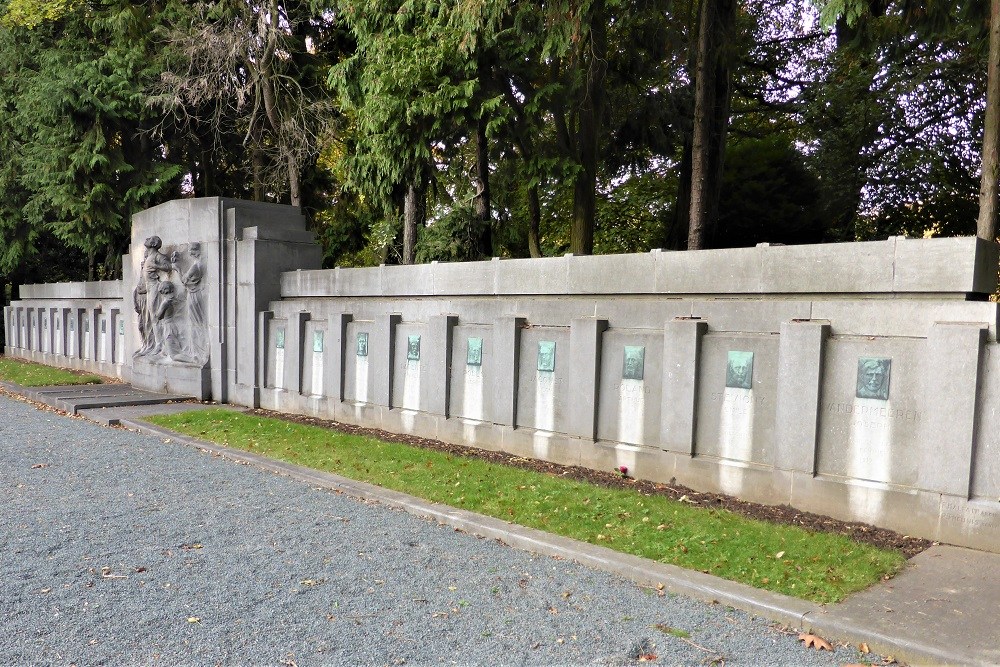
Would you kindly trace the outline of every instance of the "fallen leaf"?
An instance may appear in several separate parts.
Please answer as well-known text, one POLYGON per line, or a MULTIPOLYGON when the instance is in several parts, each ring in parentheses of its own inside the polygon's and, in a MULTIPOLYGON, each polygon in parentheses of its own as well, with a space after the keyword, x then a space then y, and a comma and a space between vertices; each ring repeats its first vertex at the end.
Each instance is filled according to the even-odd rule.
POLYGON ((785 552, 784 551, 780 551, 774 555, 775 559, 780 559, 784 556, 785 552))
POLYGON ((870 649, 866 643, 862 643, 859 645, 859 649, 862 654, 868 654, 870 653, 870 649))
POLYGON ((198 623, 201 621, 201 617, 191 616, 186 619, 190 623, 198 623))
POLYGON ((193 550, 202 549, 203 545, 199 543, 189 544, 183 544, 179 547, 184 550, 193 550))
POLYGON ((35 464, 30 467, 33 469, 40 469, 44 468, 49 467, 49 464, 41 463, 37 464, 35 464))
POLYGON ((137 573, 147 572, 147 568, 143 567, 138 567, 133 570, 137 573))
POLYGON ((44 588, 39 592, 43 593, 47 593, 51 592, 52 589, 50 588, 44 588))
POLYGON ((820 637, 813 634, 802 633, 798 635, 798 640, 803 641, 807 648, 812 647, 819 650, 833 651, 833 647, 826 641, 820 637))
POLYGON ((648 653, 638 655, 638 662, 654 662, 658 659, 658 655, 648 653))

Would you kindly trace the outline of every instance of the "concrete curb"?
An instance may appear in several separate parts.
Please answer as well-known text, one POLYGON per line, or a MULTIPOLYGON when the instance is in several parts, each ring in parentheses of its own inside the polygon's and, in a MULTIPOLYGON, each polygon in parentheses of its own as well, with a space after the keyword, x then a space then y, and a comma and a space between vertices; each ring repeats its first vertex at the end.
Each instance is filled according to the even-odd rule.
POLYGON ((137 431, 197 448, 239 463, 251 464, 268 471, 284 475, 367 502, 374 502, 402 510, 481 537, 498 540, 513 547, 544 555, 572 560, 590 567, 622 576, 642 586, 661 587, 668 592, 733 607, 782 624, 811 631, 829 640, 845 641, 854 644, 867 643, 872 651, 915 664, 985 664, 974 656, 958 655, 928 641, 915 641, 886 635, 858 621, 838 615, 836 606, 825 606, 758 589, 703 573, 645 559, 576 540, 513 524, 491 517, 426 501, 406 494, 221 445, 180 434, 149 423, 123 418, 121 425, 137 431))

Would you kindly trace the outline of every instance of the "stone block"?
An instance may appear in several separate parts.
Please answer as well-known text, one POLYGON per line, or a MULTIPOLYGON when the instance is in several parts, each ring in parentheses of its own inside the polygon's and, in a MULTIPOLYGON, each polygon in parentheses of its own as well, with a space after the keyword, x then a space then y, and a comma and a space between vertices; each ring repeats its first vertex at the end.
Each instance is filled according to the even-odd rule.
POLYGON ((567 433, 568 419, 568 409, 571 393, 572 362, 573 357, 569 327, 547 327, 535 326, 522 330, 520 338, 520 356, 518 362, 518 375, 516 419, 516 427, 526 427, 549 433, 567 433))
POLYGON ((517 417, 521 346, 521 338, 526 322, 524 318, 509 316, 498 318, 495 323, 492 338, 495 351, 484 358, 484 364, 489 363, 489 373, 493 380, 493 418, 496 423, 515 428, 517 417))
MULTIPOLYGON (((729 334, 709 332, 701 338, 698 369, 695 436, 695 454, 714 456, 726 461, 772 465, 774 457, 775 417, 777 397, 778 337, 770 334, 729 334), (737 381, 733 378, 734 363, 746 361, 745 375, 737 381)), ((730 466, 728 470, 737 470, 738 466, 730 466)), ((727 493, 736 494, 731 488, 727 493)))
POLYGON ((426 394, 423 388, 428 382, 428 367, 426 353, 431 344, 428 340, 428 325, 421 322, 401 321, 395 329, 394 335, 395 343, 395 351, 392 363, 393 371, 392 376, 391 407, 413 410, 426 410, 428 406, 422 401, 426 394))
POLYGON ((598 439, 608 443, 616 442, 658 447, 660 436, 660 419, 663 367, 662 363, 663 333, 649 330, 612 328, 606 331, 602 338, 600 393, 597 410, 598 439), (630 378, 626 377, 626 347, 631 349, 633 361, 637 355, 641 358, 641 372, 632 372, 630 378))
POLYGON ((467 421, 482 422, 492 421, 493 397, 493 383, 491 374, 493 370, 493 357, 495 350, 493 339, 493 327, 484 325, 455 324, 451 334, 451 353, 448 415, 467 421))
POLYGON ((377 316, 373 334, 369 349, 372 356, 371 362, 374 390, 373 401, 377 406, 392 407, 392 395, 394 384, 394 380, 396 349, 396 327, 401 321, 401 315, 397 313, 388 313, 377 316))
POLYGON ((655 254, 655 283, 657 293, 678 294, 726 294, 739 293, 756 294, 760 293, 762 267, 760 252, 754 248, 736 248, 734 249, 706 250, 679 252, 664 252, 655 254))
POLYGON ((660 432, 660 448, 680 454, 694 455, 696 400, 698 392, 698 372, 700 357, 701 340, 707 329, 707 322, 695 319, 676 319, 666 323, 663 341, 663 369, 660 413, 661 417, 660 432))
POLYGON ((895 288, 893 263, 895 246, 895 239, 885 241, 785 246, 766 246, 755 249, 761 254, 762 272, 760 292, 765 294, 784 293, 813 294, 832 293, 892 293, 895 288))
POLYGON ((1000 501, 1000 429, 995 428, 1000 421, 1000 347, 994 344, 984 345, 982 356, 978 408, 973 454, 971 496, 985 500, 1000 501))
POLYGON ((830 321, 832 335, 849 336, 927 337, 932 326, 937 322, 974 322, 988 324, 991 342, 996 340, 998 303, 931 299, 883 299, 845 300, 818 300, 813 302, 811 318, 830 321))
POLYGON ((913 454, 922 432, 922 422, 929 418, 924 400, 924 384, 926 340, 910 338, 863 338, 832 336, 826 342, 818 433, 817 472, 847 478, 912 487, 917 484, 919 461, 913 454), (859 361, 862 357, 891 359, 888 382, 889 399, 858 398, 859 361))
POLYGON ((893 292, 898 293, 954 293, 961 296, 967 293, 991 294, 996 290, 998 257, 997 245, 974 237, 964 237, 921 239, 897 238, 895 243, 893 292))
POLYGON ((712 332, 778 333, 783 322, 798 319, 810 319, 811 302, 807 300, 752 300, 718 299, 709 301, 699 300, 692 301, 690 314, 707 322, 712 332))
POLYGON ((925 391, 935 398, 927 402, 927 418, 921 422, 922 437, 918 440, 920 464, 918 470, 918 484, 921 489, 967 498, 970 494, 977 400, 982 352, 987 333, 986 326, 948 323, 939 323, 932 327, 927 343, 924 365, 925 391))
MULTIPOLYGON (((428 412, 446 417, 449 416, 451 381, 451 369, 453 365, 453 333, 459 319, 456 315, 445 314, 431 317, 427 327, 427 345, 421 347, 422 363, 426 364, 426 382, 421 385, 421 403, 428 412)), ((465 357, 459 360, 464 367, 465 357)))
POLYGON ((602 335, 609 325, 606 320, 594 318, 580 318, 572 320, 570 331, 570 354, 568 370, 569 383, 573 390, 573 398, 568 407, 567 431, 569 435, 591 441, 597 438, 598 397, 600 388, 600 378, 602 343, 602 335))
POLYGON ((297 394, 301 394, 305 391, 302 382, 303 376, 303 368, 306 357, 306 335, 307 325, 312 315, 305 311, 298 311, 291 314, 287 320, 287 327, 285 339, 285 352, 286 356, 284 388, 297 394))
POLYGON ((777 378, 777 396, 774 465, 779 469, 803 471, 811 475, 816 472, 816 457, 824 347, 831 328, 828 323, 816 321, 793 321, 782 323, 779 344, 777 378))

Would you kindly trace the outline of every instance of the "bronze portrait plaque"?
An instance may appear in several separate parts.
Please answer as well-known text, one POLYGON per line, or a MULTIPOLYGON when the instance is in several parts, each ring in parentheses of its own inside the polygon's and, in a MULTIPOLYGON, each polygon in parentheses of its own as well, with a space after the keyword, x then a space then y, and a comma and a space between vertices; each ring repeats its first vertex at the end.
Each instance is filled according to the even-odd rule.
POLYGON ((407 359, 410 360, 416 361, 420 359, 420 335, 409 335, 407 341, 407 359))
POLYGON ((556 343, 552 341, 541 341, 538 343, 537 364, 537 371, 554 372, 555 364, 556 343))
POLYGON ((369 334, 366 332, 361 332, 357 334, 357 340, 356 355, 360 357, 368 357, 368 338, 369 334))
POLYGON ((313 352, 323 352, 324 346, 324 332, 321 330, 315 330, 313 337, 313 352))
POLYGON ((472 366, 482 366, 482 358, 483 338, 471 337, 467 339, 467 365, 472 366))
POLYGON ((883 358, 861 357, 858 361, 858 368, 856 388, 856 397, 865 399, 888 400, 890 379, 891 363, 891 358, 883 358))
POLYGON ((638 380, 642 380, 644 376, 644 346, 624 346, 623 370, 622 379, 638 380))
POLYGON ((745 351, 729 351, 728 355, 726 375, 726 388, 752 389, 753 360, 753 352, 745 351))
POLYGON ((276 332, 276 349, 285 349, 285 332, 284 328, 279 328, 276 332))

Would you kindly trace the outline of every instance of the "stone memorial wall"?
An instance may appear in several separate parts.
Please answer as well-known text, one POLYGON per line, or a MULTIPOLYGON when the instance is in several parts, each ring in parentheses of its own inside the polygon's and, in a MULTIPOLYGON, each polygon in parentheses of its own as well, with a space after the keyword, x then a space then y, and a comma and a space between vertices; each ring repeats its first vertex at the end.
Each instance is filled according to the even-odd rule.
POLYGON ((85 364, 168 390, 191 386, 215 400, 293 412, 605 470, 626 466, 630 475, 871 523, 942 541, 1000 551, 1000 435, 992 426, 1000 405, 1000 349, 997 345, 997 305, 985 298, 996 289, 997 248, 975 239, 893 239, 867 243, 519 260, 317 271, 319 253, 297 215, 282 207, 212 199, 173 202, 136 216, 124 282, 99 284, 118 300, 98 303, 80 286, 32 286, 5 313, 12 354, 59 365, 85 364), (55 324, 81 331, 84 313, 111 329, 124 320, 125 340, 103 338, 93 326, 86 335, 54 336, 48 313, 78 313, 55 324), (204 356, 198 334, 207 331, 204 356))

